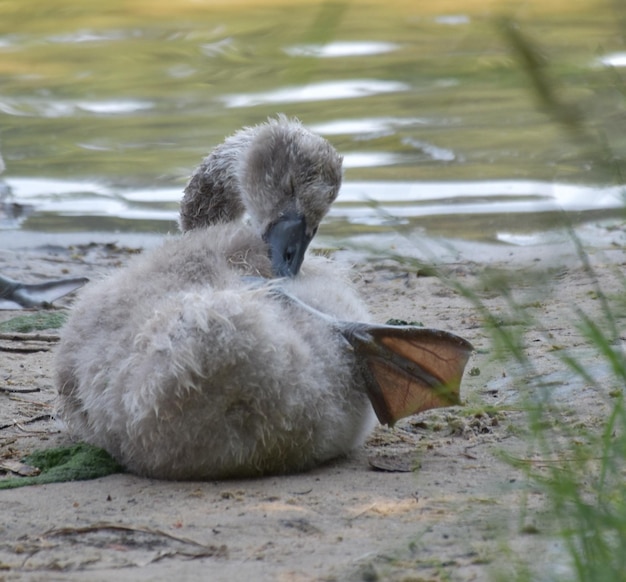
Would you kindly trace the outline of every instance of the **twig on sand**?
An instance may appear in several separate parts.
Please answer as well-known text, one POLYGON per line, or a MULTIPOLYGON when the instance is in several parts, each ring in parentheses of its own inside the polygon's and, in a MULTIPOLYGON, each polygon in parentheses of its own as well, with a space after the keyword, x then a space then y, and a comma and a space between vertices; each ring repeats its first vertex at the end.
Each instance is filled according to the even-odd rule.
POLYGON ((48 334, 13 332, 8 333, 0 333, 0 340, 11 341, 20 341, 24 342, 31 341, 37 341, 54 343, 60 341, 60 336, 53 334, 48 334))
POLYGON ((41 421, 52 420, 52 414, 44 414, 19 422, 15 419, 10 423, 0 425, 0 431, 7 428, 16 427, 24 432, 32 434, 39 433, 48 433, 48 431, 31 431, 24 429, 22 425, 30 424, 36 422, 41 421))
POLYGON ((41 471, 39 468, 35 467, 29 465, 13 459, 4 459, 0 461, 0 470, 10 472, 22 476, 31 477, 39 475, 41 471))
POLYGON ((0 341, 3 342, 0 346, 0 352, 21 353, 28 353, 45 352, 50 351, 50 344, 56 343, 61 340, 59 335, 51 334, 12 332, 2 332, 0 335, 0 341))
POLYGON ((0 346, 0 352, 21 353, 25 354, 50 351, 50 344, 58 342, 60 339, 59 335, 49 334, 10 332, 8 333, 4 332, 0 334, 0 341, 3 342, 0 346))
POLYGON ((13 388, 2 386, 0 386, 0 392, 13 393, 18 393, 16 394, 25 393, 30 393, 39 392, 42 390, 39 388, 27 388, 23 389, 19 388, 13 388))
POLYGON ((16 347, 4 345, 0 345, 0 352, 6 352, 20 354, 27 354, 45 352, 49 352, 50 348, 46 346, 30 347, 16 347))
POLYGON ((184 544, 193 546, 201 549, 202 551, 193 553, 193 557, 227 557, 227 547, 224 545, 219 546, 211 545, 206 545, 191 539, 171 534, 165 531, 144 526, 123 525, 104 522, 99 522, 91 525, 80 527, 69 527, 55 528, 47 531, 42 535, 43 539, 47 537, 62 536, 91 533, 104 530, 141 533, 163 537, 184 544))

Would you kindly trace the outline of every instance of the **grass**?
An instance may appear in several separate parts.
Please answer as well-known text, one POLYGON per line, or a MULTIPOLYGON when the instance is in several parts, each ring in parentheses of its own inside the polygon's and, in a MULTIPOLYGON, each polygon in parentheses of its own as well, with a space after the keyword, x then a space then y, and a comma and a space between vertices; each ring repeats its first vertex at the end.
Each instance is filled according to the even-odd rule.
MULTIPOLYGON (((575 354, 566 348, 556 351, 555 355, 566 369, 607 401, 612 397, 608 416, 589 426, 552 401, 550 386, 544 383, 527 357, 525 347, 518 336, 507 327, 491 326, 492 337, 505 348, 501 352, 522 365, 524 382, 535 386, 535 396, 526 402, 529 454, 527 459, 507 458, 508 462, 524 471, 530 488, 538 489, 545 494, 552 527, 548 534, 561 540, 568 556, 571 570, 562 580, 592 580, 613 581, 626 580, 626 489, 623 484, 626 466, 626 416, 622 391, 610 386, 622 386, 626 380, 626 358, 617 340, 618 315, 603 292, 594 271, 589 267, 589 275, 598 286, 597 292, 602 302, 602 317, 592 316, 582 308, 576 307, 577 319, 574 324, 595 356, 610 369, 612 377, 607 386, 606 378, 596 377, 575 354)), ((518 317, 526 316, 527 325, 536 327, 541 324, 523 308, 518 307, 518 317)), ((518 571, 517 580, 532 580, 528 566, 518 571)), ((524 522, 526 508, 522 508, 520 523, 524 522)))
MULTIPOLYGON (((609 380, 590 369, 576 352, 561 345, 553 346, 552 353, 569 373, 606 402, 609 412, 604 418, 596 413, 597 421, 589 425, 552 400, 551 386, 538 372, 528 355, 523 334, 508 322, 522 323, 526 329, 542 330, 540 317, 533 315, 533 304, 518 304, 506 277, 491 277, 488 287, 505 299, 507 315, 495 314, 487 308, 479 293, 455 281, 447 281, 474 305, 486 322, 499 359, 516 364, 520 382, 534 388, 526 401, 528 459, 518 459, 508 456, 507 461, 524 472, 529 490, 541 491, 546 499, 547 538, 561 541, 566 573, 539 573, 534 570, 532 558, 513 553, 514 579, 521 581, 541 579, 613 582, 626 580, 626 488, 623 483, 626 472, 626 409, 622 390, 626 382, 626 358, 620 342, 620 321, 624 307, 607 295, 582 243, 563 217, 581 266, 592 287, 590 298, 597 302, 592 313, 582 306, 573 306, 574 320, 570 322, 582 338, 586 349, 611 372, 609 380)), ((583 109, 562 99, 557 83, 548 75, 549 67, 536 44, 528 40, 515 23, 504 19, 500 29, 527 77, 541 109, 565 130, 566 135, 580 146, 582 156, 603 169, 609 182, 625 185, 625 157, 607 142, 604 129, 587 116, 583 109)), ((519 531, 526 534, 528 509, 525 505, 520 510, 519 531)), ((511 572, 493 574, 497 580, 511 580, 511 572)), ((622 278, 621 295, 626 296, 626 278, 622 278)), ((626 84, 617 88, 625 95, 626 84)), ((619 78, 613 75, 611 84, 619 78)))
MULTIPOLYGON (((545 558, 537 559, 505 547, 509 568, 501 573, 497 564, 488 566, 495 580, 524 582, 532 580, 626 582, 626 405, 623 398, 626 381, 626 355, 621 347, 620 328, 625 315, 626 278, 622 278, 621 291, 609 297, 574 229, 569 230, 585 279, 591 283, 593 298, 571 309, 575 317, 562 324, 571 329, 563 336, 577 338, 575 350, 565 341, 557 346, 541 319, 544 304, 551 302, 549 280, 533 279, 534 291, 542 294, 541 302, 519 300, 518 289, 528 284, 509 271, 489 272, 473 287, 439 269, 439 279, 467 299, 482 320, 491 342, 490 355, 506 369, 520 393, 521 404, 515 408, 525 411, 525 423, 517 433, 525 440, 526 454, 521 458, 502 452, 503 460, 524 473, 527 493, 518 512, 515 538, 521 534, 541 538, 544 551, 557 540, 562 550, 562 571, 537 572, 536 562, 545 564, 545 558), (591 420, 581 417, 576 408, 554 398, 555 381, 544 376, 528 350, 528 330, 543 337, 546 354, 560 363, 560 368, 572 382, 594 392, 594 402, 606 408, 587 411, 591 420), (545 501, 543 509, 531 508, 527 503, 529 496, 541 492, 545 501), (494 297, 502 299, 506 308, 496 311, 487 302, 494 297), (532 521, 537 518, 542 522, 539 528, 532 521), (489 298, 485 298, 484 288, 489 288, 489 298)), ((473 401, 454 418, 462 431, 467 423, 485 417, 499 417, 502 408, 473 401)), ((418 269, 420 264, 407 257, 396 257, 407 269, 418 269)), ((468 375, 478 375, 470 369, 468 375)))
MULTIPOLYGON (((583 339, 585 346, 611 372, 608 380, 589 369, 576 353, 561 346, 553 352, 566 370, 602 397, 610 412, 594 426, 589 427, 579 419, 572 418, 552 402, 549 388, 538 383, 538 398, 527 405, 530 445, 544 462, 520 464, 515 458, 508 461, 525 471, 529 485, 544 492, 548 501, 548 513, 554 524, 551 534, 560 540, 569 560, 569 572, 565 575, 552 574, 551 579, 618 581, 626 580, 626 488, 623 483, 626 472, 626 411, 622 389, 626 382, 626 357, 620 341, 620 321, 624 308, 607 295, 583 245, 573 229, 567 225, 581 266, 593 287, 591 298, 598 302, 592 313, 582 306, 574 306, 575 319, 572 323, 583 339)), ((564 129, 570 139, 579 144, 582 152, 590 162, 604 169, 607 180, 622 185, 626 185, 626 152, 619 152, 607 141, 605 128, 585 113, 584 109, 562 99, 556 82, 549 76, 547 63, 538 56, 540 52, 511 21, 502 21, 502 31, 528 78, 541 108, 564 129)), ((494 339, 507 347, 508 356, 522 364, 527 380, 537 377, 525 353, 524 346, 509 328, 490 326, 494 339)), ((512 311, 535 327, 541 324, 527 310, 510 300, 509 305, 512 311)), ((626 84, 612 71, 608 85, 625 95, 626 84)), ((517 570, 517 580, 533 580, 529 560, 517 570)), ((626 296, 626 279, 622 275, 620 295, 626 296)), ((510 291, 504 287, 501 292, 510 299, 510 291)))
POLYGON ((35 331, 39 331, 51 329, 58 329, 64 324, 67 318, 67 314, 61 311, 42 311, 34 314, 17 316, 6 321, 0 323, 0 332, 9 333, 15 332, 20 333, 29 333, 35 331))
MULTIPOLYGON (((623 398, 626 381, 626 357, 621 340, 626 304, 626 277, 617 272, 622 287, 610 297, 593 267, 587 251, 565 214, 562 226, 568 230, 581 269, 592 289, 583 305, 572 305, 572 319, 563 322, 582 343, 573 350, 567 343, 556 343, 541 321, 541 309, 550 301, 549 280, 534 279, 530 283, 542 299, 523 302, 516 297, 515 287, 529 287, 529 281, 515 280, 510 271, 487 271, 474 289, 438 267, 436 261, 429 267, 443 282, 470 302, 481 319, 492 343, 491 355, 515 375, 515 383, 527 392, 522 402, 527 421, 521 432, 528 453, 523 459, 503 452, 504 461, 525 473, 527 494, 519 510, 516 533, 541 538, 539 551, 543 553, 556 542, 559 549, 558 566, 549 571, 536 571, 547 560, 530 553, 518 552, 505 541, 497 550, 508 564, 506 572, 494 564, 490 569, 495 580, 524 582, 529 580, 626 582, 626 405, 623 398), (603 409, 589 410, 589 419, 583 418, 564 403, 554 399, 554 381, 544 377, 529 354, 526 335, 528 329, 543 336, 548 353, 560 363, 561 370, 587 390, 592 390, 603 409), (530 520, 529 495, 541 492, 546 503, 540 511, 540 528, 530 520), (504 301, 504 309, 496 311, 489 307, 488 300, 495 297, 504 301)), ((564 135, 579 148, 581 158, 601 170, 607 182, 626 187, 626 151, 620 151, 623 142, 611 143, 605 119, 596 120, 587 115, 584 107, 566 100, 558 84, 549 74, 550 66, 536 43, 530 41, 514 22, 503 19, 499 24, 502 34, 525 73, 541 110, 563 129, 564 135)), ((615 70, 611 70, 599 90, 612 89, 624 97, 622 109, 626 108, 626 83, 615 70)), ((387 254, 415 274, 424 266, 422 261, 402 256, 387 254)), ((468 372, 475 376, 481 372, 476 368, 468 372)), ((473 409, 465 413, 470 417, 478 412, 473 409)), ((482 414, 490 415, 493 411, 485 409, 482 414)))
POLYGON ((82 480, 96 479, 113 473, 122 472, 123 468, 105 451, 97 447, 83 443, 79 444, 36 451, 23 460, 27 465, 37 468, 41 471, 38 475, 29 477, 19 477, 0 479, 0 490, 9 489, 32 485, 82 480))
MULTIPOLYGON (((547 535, 561 539, 569 559, 571 572, 562 579, 617 581, 626 579, 626 490, 623 485, 626 447, 626 416, 622 394, 606 385, 606 379, 596 377, 574 353, 566 348, 553 352, 565 368, 604 399, 615 393, 608 416, 589 426, 551 399, 551 386, 543 380, 528 357, 523 341, 515 331, 505 326, 490 325, 493 340, 499 344, 500 357, 512 359, 521 365, 522 381, 535 388, 533 396, 528 398, 525 406, 529 431, 527 437, 528 459, 507 458, 508 462, 525 472, 529 488, 542 491, 546 497, 552 527, 547 535)), ((597 359, 602 360, 611 371, 610 385, 621 386, 626 379, 626 358, 617 343, 617 314, 604 294, 593 270, 589 267, 589 275, 598 286, 598 294, 603 304, 601 317, 593 316, 577 306, 577 319, 574 324, 597 359)), ((509 305, 518 318, 525 318, 527 327, 540 328, 540 322, 526 309, 511 301, 509 305)), ((529 567, 518 571, 517 580, 530 580, 529 567)), ((520 518, 520 527, 523 532, 526 510, 523 506, 520 518)), ((477 308, 483 308, 469 292, 477 308)))

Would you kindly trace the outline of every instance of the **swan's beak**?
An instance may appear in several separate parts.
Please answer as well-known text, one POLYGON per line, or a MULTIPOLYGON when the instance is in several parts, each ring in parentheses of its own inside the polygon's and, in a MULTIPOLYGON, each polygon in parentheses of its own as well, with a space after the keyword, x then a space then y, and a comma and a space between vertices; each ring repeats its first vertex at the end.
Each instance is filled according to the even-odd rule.
POLYGON ((308 234, 305 217, 294 213, 287 213, 269 227, 263 238, 269 244, 269 253, 271 261, 272 271, 275 277, 293 277, 297 275, 302 264, 306 250, 313 236, 308 234))

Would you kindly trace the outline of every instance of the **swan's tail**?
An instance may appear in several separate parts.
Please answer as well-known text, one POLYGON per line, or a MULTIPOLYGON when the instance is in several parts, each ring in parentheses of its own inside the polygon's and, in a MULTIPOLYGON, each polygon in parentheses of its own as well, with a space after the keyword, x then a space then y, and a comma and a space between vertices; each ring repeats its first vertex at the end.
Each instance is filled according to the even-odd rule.
POLYGON ((358 364, 365 379, 367 392, 380 423, 392 426, 399 419, 428 409, 455 405, 460 403, 460 384, 465 367, 473 348, 469 342, 453 334, 438 330, 407 326, 372 325, 361 323, 342 323, 340 327, 341 332, 352 347, 357 357, 358 364))

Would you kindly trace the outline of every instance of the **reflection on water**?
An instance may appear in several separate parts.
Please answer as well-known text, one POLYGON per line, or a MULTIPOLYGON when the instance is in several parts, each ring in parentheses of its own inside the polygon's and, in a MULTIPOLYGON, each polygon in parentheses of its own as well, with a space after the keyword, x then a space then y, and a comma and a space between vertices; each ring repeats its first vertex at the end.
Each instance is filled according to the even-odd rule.
POLYGON ((334 42, 324 45, 303 45, 291 47, 286 47, 285 52, 291 56, 304 56, 324 58, 330 58, 354 56, 363 56, 381 54, 391 52, 398 49, 399 45, 388 42, 334 42))
POLYGON ((111 101, 51 101, 47 99, 33 99, 23 98, 19 100, 6 100, 0 103, 0 112, 10 115, 17 116, 46 117, 50 118, 65 117, 77 117, 83 112, 105 115, 130 114, 151 108, 153 104, 147 102, 115 100, 111 101))
MULTIPOLYGON (((535 107, 525 77, 513 59, 493 20, 500 12, 448 1, 445 9, 397 0, 369 3, 252 1, 232 7, 185 0, 154 1, 148 11, 140 0, 109 0, 106 10, 90 3, 56 0, 54 9, 33 11, 17 0, 0 3, 0 144, 7 166, 0 194, 0 228, 60 232, 94 231, 163 232, 176 230, 177 204, 188 175, 210 148, 242 126, 256 123, 279 111, 302 118, 303 122, 332 141, 343 156, 346 173, 343 190, 321 233, 335 238, 391 229, 420 230, 443 235, 526 244, 536 239, 533 232, 553 227, 561 210, 575 214, 575 220, 615 217, 622 203, 622 192, 598 165, 535 107)), ((626 67, 626 55, 617 35, 608 35, 616 15, 587 0, 565 7, 557 0, 523 3, 522 25, 549 49, 554 72, 569 80, 573 99, 589 109, 612 152, 626 151, 619 114, 623 105, 613 86, 615 68, 626 67)))
MULTIPOLYGON (((618 187, 593 187, 552 182, 500 180, 467 182, 410 182, 346 181, 325 222, 326 232, 332 232, 335 236, 361 233, 373 226, 379 232, 407 225, 433 231, 432 217, 486 217, 519 215, 523 224, 525 216, 539 213, 580 212, 592 211, 595 219, 601 211, 605 217, 615 216, 623 202, 622 189, 618 187)), ((177 228, 178 204, 181 194, 179 188, 144 189, 134 188, 127 190, 88 183, 45 179, 30 179, 9 178, 6 183, 15 198, 38 212, 30 220, 37 225, 37 216, 44 217, 46 226, 53 231, 75 231, 77 222, 86 216, 97 217, 105 230, 129 231, 140 230, 139 221, 159 232, 174 232, 177 228)), ((510 242, 531 241, 533 236, 503 233, 496 222, 489 237, 484 234, 480 238, 510 242)), ((458 226, 455 231, 437 233, 451 236, 459 235, 458 226)), ((24 214, 20 220, 25 220, 30 215, 24 214)))
POLYGON ((626 67, 626 52, 619 53, 615 53, 606 55, 598 58, 598 63, 606 67, 626 67))
POLYGON ((427 125, 435 123, 435 119, 430 120, 417 118, 399 118, 388 117, 384 118, 339 119, 323 123, 319 123, 310 125, 311 129, 326 136, 341 135, 355 135, 363 139, 373 136, 389 135, 394 133, 396 129, 404 126, 423 125, 427 125))
POLYGON ((251 107, 266 104, 284 104, 304 102, 312 102, 343 99, 355 99, 379 94, 399 92, 409 90, 409 86, 403 83, 391 81, 384 81, 372 79, 357 79, 343 81, 323 82, 295 87, 286 87, 262 93, 257 93, 234 95, 225 95, 222 99, 226 107, 251 107))

